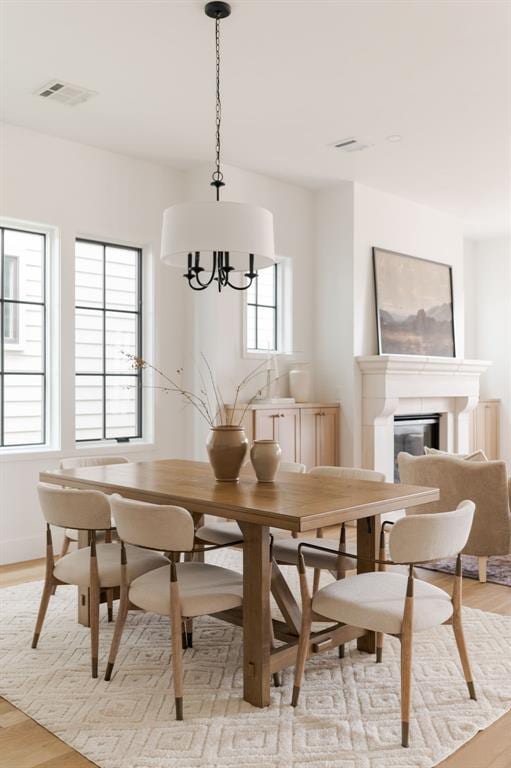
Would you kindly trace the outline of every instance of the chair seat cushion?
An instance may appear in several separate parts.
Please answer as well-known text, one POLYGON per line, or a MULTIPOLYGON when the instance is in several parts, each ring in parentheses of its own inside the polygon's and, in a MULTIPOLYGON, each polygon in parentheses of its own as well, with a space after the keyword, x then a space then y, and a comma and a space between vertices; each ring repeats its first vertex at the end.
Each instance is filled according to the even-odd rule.
MULTIPOLYGON (((90 547, 84 547, 68 554, 58 560, 55 565, 54 570, 55 577, 64 583, 88 586, 90 581, 90 547)), ((119 543, 99 543, 96 548, 100 586, 105 587, 119 586, 121 582, 121 574, 120 557, 121 547, 119 543)), ((128 579, 130 581, 153 569, 159 568, 168 563, 167 558, 156 552, 134 546, 126 545, 128 579)))
MULTIPOLYGON (((407 586, 407 576, 399 573, 391 572, 372 572, 354 576, 338 581, 319 590, 313 599, 312 607, 314 611, 329 618, 361 628, 391 634, 400 634, 407 586)), ((413 631, 422 631, 443 623, 452 615, 452 605, 450 596, 438 587, 414 578, 413 631)))
MULTIPOLYGON (((196 530, 196 538, 203 542, 218 545, 233 543, 238 542, 243 540, 243 535, 237 523, 229 521, 214 520, 196 530)), ((275 537, 280 536, 285 536, 289 532, 276 528, 270 528, 270 533, 275 537)))
POLYGON ((228 521, 213 520, 207 524, 201 527, 196 532, 196 538, 201 541, 217 545, 233 543, 243 540, 243 536, 237 523, 228 521))
MULTIPOLYGON (((306 566, 316 568, 328 570, 336 572, 338 565, 338 556, 336 552, 339 548, 339 544, 338 540, 323 538, 298 539, 290 538, 280 538, 274 542, 273 551, 273 556, 278 563, 296 565, 298 561, 298 546, 304 543, 308 543, 334 550, 331 554, 323 551, 305 548, 302 550, 306 566)), ((340 568, 344 571, 356 568, 356 561, 353 559, 341 557, 340 568)))
MULTIPOLYGON (((230 609, 242 605, 243 585, 243 578, 241 574, 218 566, 197 562, 177 563, 177 571, 182 615, 188 617, 203 615, 230 609)), ((170 614, 170 565, 150 572, 134 580, 130 586, 129 593, 130 601, 144 610, 167 616, 170 614)))

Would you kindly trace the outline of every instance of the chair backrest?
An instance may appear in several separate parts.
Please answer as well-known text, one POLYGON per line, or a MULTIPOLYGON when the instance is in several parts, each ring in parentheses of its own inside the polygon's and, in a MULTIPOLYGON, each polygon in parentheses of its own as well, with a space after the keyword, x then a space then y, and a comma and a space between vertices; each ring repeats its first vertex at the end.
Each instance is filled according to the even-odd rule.
POLYGON ((279 465, 278 472, 304 473, 306 472, 306 468, 305 464, 300 463, 296 462, 289 462, 281 461, 279 465))
POLYGON ((456 510, 439 514, 435 513, 404 517, 395 522, 391 530, 389 538, 389 552, 392 560, 397 563, 419 563, 454 556, 461 552, 467 543, 473 521, 475 506, 472 501, 465 500, 459 504, 456 510))
POLYGON ((127 543, 164 551, 184 552, 192 549, 194 542, 194 525, 192 516, 189 511, 181 507, 169 505, 159 505, 127 499, 115 494, 110 499, 114 518, 120 539, 127 543))
POLYGON ((128 459, 122 456, 89 456, 87 457, 75 457, 61 460, 59 466, 62 470, 84 467, 102 466, 125 463, 128 463, 128 459))
POLYGON ((445 512, 456 508, 461 501, 467 498, 475 502, 476 508, 473 526, 464 553, 480 556, 488 555, 509 554, 511 549, 511 520, 509 488, 505 461, 468 461, 448 455, 435 455, 415 456, 405 453, 399 453, 398 460, 401 482, 407 484, 440 488, 440 500, 411 508, 407 512, 409 516, 426 513, 445 512))
POLYGON ((70 489, 43 483, 39 483, 37 489, 41 508, 47 523, 60 527, 86 530, 105 530, 111 528, 111 511, 108 497, 100 491, 70 489))
POLYGON ((309 475, 328 476, 348 480, 364 480, 369 481, 384 482, 385 478, 384 474, 373 470, 358 468, 330 466, 317 466, 309 471, 309 475))

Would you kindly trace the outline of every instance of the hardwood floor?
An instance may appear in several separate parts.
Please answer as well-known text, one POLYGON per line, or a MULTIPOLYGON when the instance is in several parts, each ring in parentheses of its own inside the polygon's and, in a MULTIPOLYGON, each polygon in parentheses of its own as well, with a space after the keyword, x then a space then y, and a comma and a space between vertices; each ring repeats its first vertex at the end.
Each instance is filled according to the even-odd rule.
MULTIPOLYGON (((93 768, 95 764, 89 761, 33 720, 4 700, 0 698, 0 768, 93 768)), ((491 726, 478 734, 454 754, 437 766, 437 768, 511 768, 511 713, 508 713, 491 726)), ((473 580, 463 579, 463 602, 466 606, 511 616, 511 588, 489 583, 481 584, 473 580)), ((37 560, 13 565, 0 567, 0 586, 9 586, 44 578, 44 561, 37 560)), ((449 591, 452 586, 452 576, 419 569, 421 578, 449 591)))

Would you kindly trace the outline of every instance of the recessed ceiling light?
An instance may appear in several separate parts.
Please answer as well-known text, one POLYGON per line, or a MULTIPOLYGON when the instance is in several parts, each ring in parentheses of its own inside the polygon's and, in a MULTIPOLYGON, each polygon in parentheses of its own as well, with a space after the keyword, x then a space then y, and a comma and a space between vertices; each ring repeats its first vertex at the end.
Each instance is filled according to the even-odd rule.
POLYGON ((394 134, 386 137, 387 141, 392 142, 398 142, 402 140, 402 136, 398 134, 394 134))

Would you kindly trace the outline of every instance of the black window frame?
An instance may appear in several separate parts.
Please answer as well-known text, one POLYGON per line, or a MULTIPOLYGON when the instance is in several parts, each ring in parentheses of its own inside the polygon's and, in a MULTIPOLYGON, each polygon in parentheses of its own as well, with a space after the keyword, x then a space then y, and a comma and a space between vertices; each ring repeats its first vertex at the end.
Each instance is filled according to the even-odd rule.
POLYGON ((47 336, 48 332, 47 323, 47 277, 48 237, 46 232, 36 230, 2 225, 0 229, 0 449, 16 449, 35 446, 46 445, 47 439, 47 410, 48 406, 47 393, 47 336), (4 298, 4 282, 5 232, 19 232, 24 234, 35 235, 43 238, 43 244, 41 301, 4 298), (4 380, 5 376, 30 376, 30 374, 42 378, 41 425, 41 441, 22 443, 5 443, 5 387, 4 380), (41 344, 42 370, 38 371, 5 371, 5 361, 4 314, 6 305, 15 306, 38 306, 42 308, 41 344))
MULTIPOLYGON (((107 373, 106 368, 106 313, 113 313, 126 314, 137 317, 137 357, 142 358, 142 334, 143 330, 142 315, 142 248, 129 245, 80 237, 75 239, 75 245, 80 242, 100 246, 103 250, 103 272, 102 307, 88 306, 75 303, 75 322, 76 320, 76 310, 82 310, 101 313, 103 318, 102 329, 102 353, 103 369, 101 373, 95 372, 79 372, 75 370, 75 381, 78 376, 98 377, 102 378, 102 436, 97 438, 77 438, 75 425, 75 443, 88 443, 108 441, 124 443, 143 438, 143 400, 142 396, 143 382, 143 369, 139 367, 130 372, 122 373, 107 373), (106 248, 117 248, 123 250, 130 250, 137 253, 137 297, 135 310, 128 310, 106 307, 106 248), (116 437, 107 436, 106 390, 107 378, 112 377, 118 378, 123 377, 137 378, 137 425, 136 434, 116 437)), ((76 417, 76 389, 75 391, 75 419, 76 417)), ((75 267, 76 265, 76 247, 75 249, 75 267)))
POLYGON ((247 352, 278 352, 279 327, 279 320, 278 285, 279 275, 278 271, 279 263, 273 264, 274 276, 274 304, 263 304, 258 301, 258 279, 255 280, 255 302, 250 302, 247 295, 247 325, 248 323, 248 307, 254 307, 255 311, 255 347, 249 347, 247 334, 247 352), (258 311, 260 307, 274 310, 274 345, 272 350, 259 348, 258 343, 258 311))

